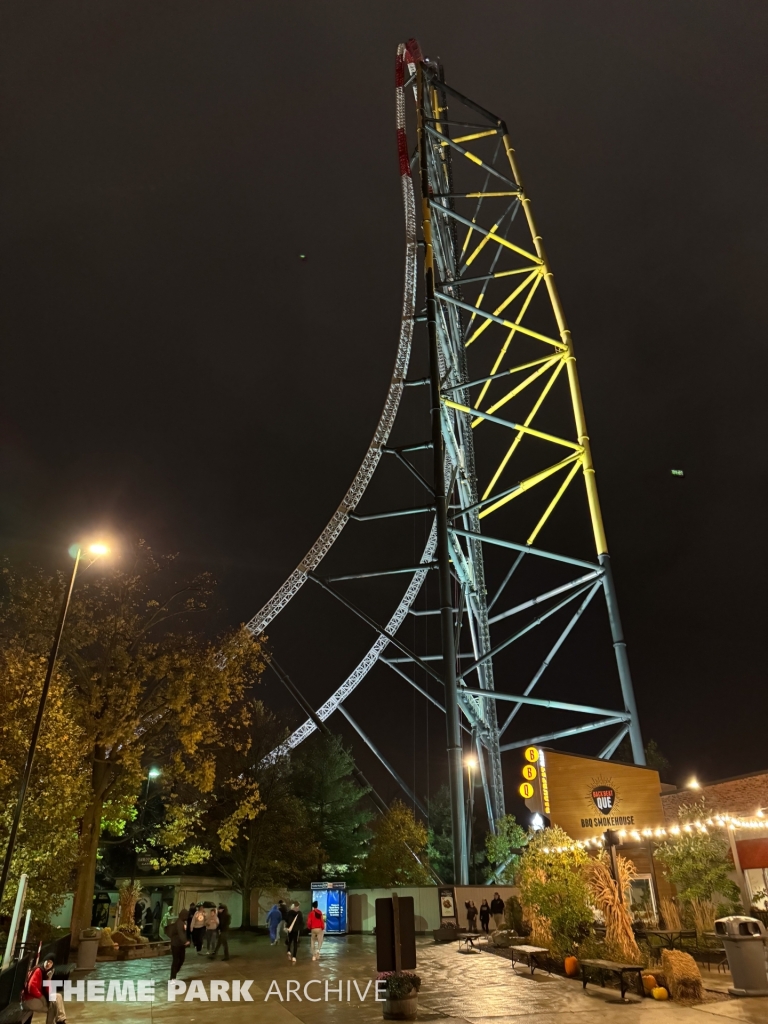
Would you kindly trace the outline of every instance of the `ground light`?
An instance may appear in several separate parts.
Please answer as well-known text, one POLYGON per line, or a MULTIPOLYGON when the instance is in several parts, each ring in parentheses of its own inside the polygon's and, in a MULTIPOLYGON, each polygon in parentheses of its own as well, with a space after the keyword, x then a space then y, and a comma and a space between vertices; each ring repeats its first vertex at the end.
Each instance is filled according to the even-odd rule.
MULTIPOLYGON (((53 642, 49 656, 46 674, 24 768, 0 880, 0 906, 1 908, 28 785, 31 775, 38 740, 46 705, 52 677, 56 663, 64 627, 78 570, 83 554, 84 545, 75 544, 68 550, 74 559, 74 563, 68 588, 61 609, 53 642)), ((86 552, 92 557, 86 568, 93 564, 97 559, 109 554, 109 548, 105 543, 98 541, 85 547, 86 552)))

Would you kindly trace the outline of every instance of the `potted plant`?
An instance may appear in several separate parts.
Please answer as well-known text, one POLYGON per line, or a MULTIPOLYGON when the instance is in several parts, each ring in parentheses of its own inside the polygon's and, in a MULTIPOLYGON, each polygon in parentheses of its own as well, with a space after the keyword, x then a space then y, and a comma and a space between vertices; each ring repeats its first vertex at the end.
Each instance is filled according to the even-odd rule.
POLYGON ((387 1020, 410 1020, 415 1018, 417 1014, 417 1001, 421 980, 419 976, 411 972, 405 971, 398 972, 385 972, 377 975, 377 981, 386 983, 385 992, 386 996, 383 1006, 383 1017, 387 1020))

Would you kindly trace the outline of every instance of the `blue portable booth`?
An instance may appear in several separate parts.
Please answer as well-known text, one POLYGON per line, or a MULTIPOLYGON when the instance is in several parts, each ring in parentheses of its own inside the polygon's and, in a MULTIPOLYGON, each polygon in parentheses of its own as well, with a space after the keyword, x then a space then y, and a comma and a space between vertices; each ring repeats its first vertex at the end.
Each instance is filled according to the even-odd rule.
POLYGON ((326 935, 341 935, 347 933, 347 895, 345 882, 311 882, 312 900, 318 902, 318 907, 324 915, 326 924, 326 935))

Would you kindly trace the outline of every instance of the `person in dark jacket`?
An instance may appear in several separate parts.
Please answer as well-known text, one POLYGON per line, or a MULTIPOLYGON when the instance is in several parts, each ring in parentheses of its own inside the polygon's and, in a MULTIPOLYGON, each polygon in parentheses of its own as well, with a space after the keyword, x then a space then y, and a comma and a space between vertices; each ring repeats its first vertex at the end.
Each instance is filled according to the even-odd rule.
POLYGON ((188 911, 183 907, 176 921, 169 928, 171 947, 172 961, 170 979, 174 980, 185 961, 186 949, 190 944, 187 932, 188 911))
POLYGON ((503 926, 504 902, 497 891, 495 893, 490 905, 490 911, 495 923, 495 930, 499 929, 503 926))
POLYGON ((192 941, 192 923, 197 907, 197 903, 192 902, 188 908, 186 925, 188 938, 192 941))
POLYGON ((489 933, 490 909, 487 900, 483 899, 479 911, 479 917, 482 929, 485 933, 489 933))
POLYGON ((478 911, 474 901, 466 901, 467 926, 469 931, 473 932, 477 932, 477 919, 478 911))
POLYGON ((304 919, 298 902, 294 902, 288 912, 286 927, 286 937, 287 955, 292 962, 296 962, 296 957, 300 933, 304 926, 304 919))
POLYGON ((226 906, 219 903, 218 910, 218 933, 215 948, 210 955, 211 960, 215 958, 218 951, 219 947, 223 945, 223 960, 229 960, 228 933, 231 922, 231 916, 226 906))

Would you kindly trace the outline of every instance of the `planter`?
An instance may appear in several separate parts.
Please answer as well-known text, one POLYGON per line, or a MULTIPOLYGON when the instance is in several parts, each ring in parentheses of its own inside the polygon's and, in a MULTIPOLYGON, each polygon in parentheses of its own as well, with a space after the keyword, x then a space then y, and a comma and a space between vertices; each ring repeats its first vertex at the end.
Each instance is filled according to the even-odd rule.
POLYGON ((418 995, 416 992, 412 992, 407 996, 400 999, 393 999, 387 998, 383 1004, 383 1016, 385 1020, 410 1020, 415 1019, 417 1015, 418 995))
POLYGON ((441 928, 433 929, 433 940, 438 943, 455 941, 459 938, 456 928, 441 928))

